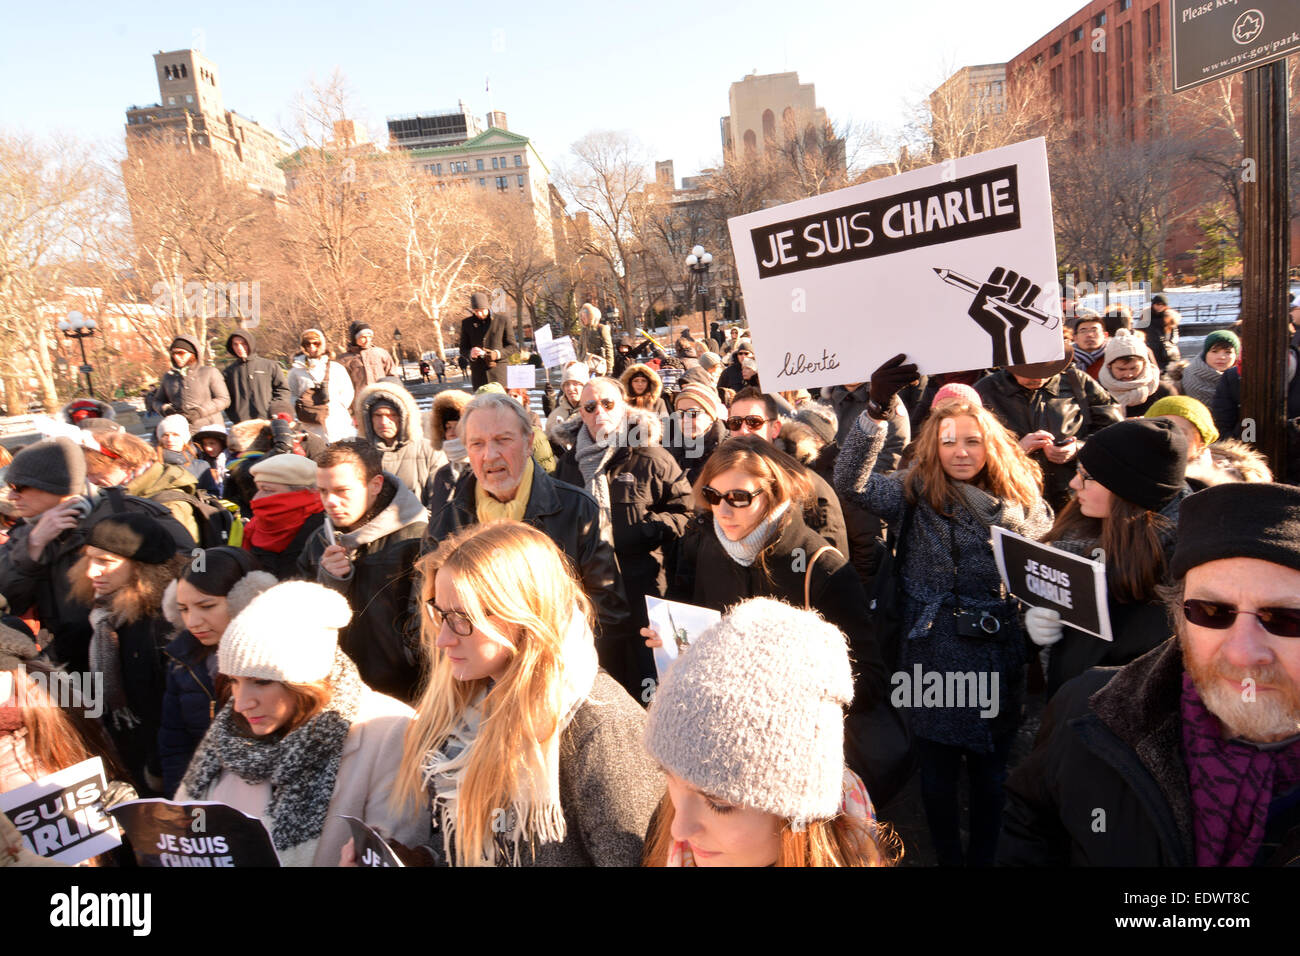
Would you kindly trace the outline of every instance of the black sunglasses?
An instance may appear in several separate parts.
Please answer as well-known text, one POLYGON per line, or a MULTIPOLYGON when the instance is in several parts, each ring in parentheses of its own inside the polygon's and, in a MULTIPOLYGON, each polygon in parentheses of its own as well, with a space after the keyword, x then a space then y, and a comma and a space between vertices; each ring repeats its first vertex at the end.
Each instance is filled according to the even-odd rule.
POLYGON ((1211 629, 1221 630, 1230 628, 1238 614, 1249 614, 1255 616, 1263 628, 1272 635, 1289 638, 1300 638, 1300 608, 1261 608, 1253 612, 1240 610, 1229 604, 1199 599, 1187 599, 1181 607, 1188 622, 1211 629))
POLYGON ((733 416, 725 419, 725 427, 730 431, 739 431, 743 425, 752 430, 757 430, 763 427, 767 423, 775 420, 756 415, 750 415, 748 416, 733 416))
POLYGON ((435 626, 440 628, 445 621, 455 635, 462 636, 468 636, 472 634, 474 629, 473 623, 463 612, 455 611, 445 611, 436 605, 433 600, 427 600, 425 604, 430 617, 435 626))
POLYGON ((607 411, 612 411, 618 403, 612 399, 606 398, 598 400, 592 400, 582 403, 581 407, 586 413, 591 414, 595 412, 598 406, 607 411))
POLYGON ((724 493, 718 491, 710 486, 705 486, 701 492, 708 506, 716 506, 725 500, 732 508, 748 508, 757 496, 763 493, 762 490, 755 492, 739 489, 735 489, 724 493))

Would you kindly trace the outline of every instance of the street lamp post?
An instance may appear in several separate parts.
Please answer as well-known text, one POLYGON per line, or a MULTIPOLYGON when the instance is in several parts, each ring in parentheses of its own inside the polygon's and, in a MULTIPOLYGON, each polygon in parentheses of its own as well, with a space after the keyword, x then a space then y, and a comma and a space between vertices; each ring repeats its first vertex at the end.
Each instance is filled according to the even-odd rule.
POLYGON ((707 279, 713 258, 711 254, 705 251, 704 246, 696 244, 686 258, 685 262, 692 275, 695 292, 700 298, 702 329, 701 341, 706 341, 708 337, 707 318, 707 279))
POLYGON ((92 368, 88 361, 85 344, 85 339, 95 334, 97 324, 93 318, 86 318, 79 312, 74 310, 69 312, 66 317, 58 322, 58 328, 67 338, 74 339, 79 343, 82 357, 82 363, 79 369, 86 377, 88 391, 92 397, 96 397, 93 389, 92 378, 92 368))
POLYGON ((397 362, 400 380, 405 384, 405 371, 401 346, 402 334, 399 329, 395 328, 393 335, 397 362))

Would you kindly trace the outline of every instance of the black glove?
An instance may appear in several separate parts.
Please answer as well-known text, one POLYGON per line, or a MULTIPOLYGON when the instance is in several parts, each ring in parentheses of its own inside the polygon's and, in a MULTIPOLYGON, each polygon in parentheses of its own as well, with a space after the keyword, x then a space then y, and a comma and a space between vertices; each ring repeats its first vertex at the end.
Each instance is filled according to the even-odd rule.
POLYGON ((292 426, 290 422, 277 417, 271 420, 271 428, 273 439, 272 454, 292 454, 295 440, 292 426))
POLYGON ((906 360, 905 354, 900 353, 887 361, 871 374, 869 394, 871 401, 881 408, 887 410, 893 397, 903 388, 918 381, 918 368, 914 363, 904 364, 906 360))

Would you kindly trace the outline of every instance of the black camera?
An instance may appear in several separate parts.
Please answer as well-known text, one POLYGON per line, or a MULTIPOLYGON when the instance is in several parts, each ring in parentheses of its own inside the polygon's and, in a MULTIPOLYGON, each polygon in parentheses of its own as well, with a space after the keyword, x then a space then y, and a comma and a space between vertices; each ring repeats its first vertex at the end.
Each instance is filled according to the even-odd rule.
POLYGON ((1000 635, 1002 623, 997 616, 988 611, 978 610, 965 610, 959 609, 954 612, 955 631, 958 636, 970 638, 989 639, 997 639, 1000 635))

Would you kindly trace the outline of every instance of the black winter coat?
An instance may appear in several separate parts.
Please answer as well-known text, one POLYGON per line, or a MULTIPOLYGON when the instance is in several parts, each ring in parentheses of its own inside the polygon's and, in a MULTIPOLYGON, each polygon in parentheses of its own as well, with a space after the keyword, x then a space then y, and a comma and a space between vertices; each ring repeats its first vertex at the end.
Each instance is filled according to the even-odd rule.
MULTIPOLYGON (((645 645, 630 617, 619 566, 613 549, 600 537, 599 506, 587 491, 549 476, 534 460, 529 463, 533 469, 532 487, 522 521, 544 532, 573 563, 581 578, 585 593, 594 605, 598 620, 597 648, 601 665, 640 700, 641 689, 627 672, 627 661, 636 658, 630 645, 645 645)), ((458 483, 452 500, 429 526, 423 547, 426 552, 455 532, 478 523, 475 498, 476 479, 472 469, 467 468, 458 483)))
POLYGON ((724 425, 716 420, 695 442, 687 443, 681 430, 678 417, 672 428, 673 433, 679 440, 674 440, 673 444, 667 448, 684 474, 689 485, 693 486, 708 459, 727 433, 724 425))
MULTIPOLYGON (((999 864, 1028 866, 1194 866, 1194 811, 1182 744, 1181 696, 1183 668, 1178 641, 1171 639, 1123 668, 1096 668, 1067 683, 1048 705, 1033 752, 1010 774, 999 849, 999 864)), ((1256 865, 1280 865, 1300 863, 1300 803, 1293 794, 1275 798, 1256 865)))
MULTIPOLYGON (((1241 438, 1241 368, 1235 365, 1226 370, 1221 376, 1211 406, 1211 411, 1217 429, 1222 437, 1241 438)), ((1300 372, 1292 377, 1288 386, 1286 416, 1288 420, 1300 417, 1300 372)), ((1290 353, 1300 362, 1300 350, 1293 348, 1290 353)), ((1295 481, 1295 476, 1290 476, 1291 480, 1295 481)))
POLYGON ((182 779, 195 750, 206 733, 214 715, 217 703, 217 693, 208 668, 208 659, 217 649, 204 647, 185 629, 163 649, 168 666, 158 734, 158 747, 163 779, 163 793, 169 798, 174 794, 182 779))
MULTIPOLYGON (((734 605, 752 597, 772 597, 801 608, 805 606, 805 580, 808 561, 826 542, 805 525, 800 515, 794 512, 776 539, 749 568, 733 561, 716 536, 711 515, 696 516, 679 545, 679 557, 668 593, 668 598, 725 612, 734 605)), ((884 662, 867 615, 867 596, 852 566, 840 555, 824 552, 811 567, 811 607, 847 635, 853 666, 855 688, 851 712, 869 711, 885 694, 887 681, 884 662)))
MULTIPOLYGON (((1047 380, 1042 387, 1033 391, 1023 388, 1009 371, 1002 369, 985 376, 974 387, 985 405, 1018 439, 1035 431, 1044 430, 1058 437, 1072 437, 1084 441, 1104 427, 1122 419, 1123 411, 1101 385, 1073 366, 1047 380)), ((1054 464, 1039 450, 1029 456, 1042 468, 1044 477, 1044 497, 1055 510, 1061 510, 1070 498, 1069 484, 1077 470, 1077 461, 1073 459, 1062 464, 1054 464)))
POLYGON ((722 389, 729 389, 736 393, 744 388, 751 387, 758 388, 761 392, 762 388, 757 371, 750 379, 744 379, 743 368, 738 362, 733 362, 724 367, 717 384, 720 394, 722 389))
POLYGON ((133 726, 118 726, 111 717, 106 703, 102 720, 123 762, 135 781, 141 797, 159 795, 148 784, 149 776, 160 779, 162 775, 158 741, 166 682, 166 666, 162 652, 172 635, 173 627, 158 611, 155 616, 144 617, 116 629, 120 651, 122 686, 131 711, 139 722, 133 726))
POLYGON ((337 590, 347 598, 354 614, 350 623, 339 632, 339 646, 353 659, 364 682, 378 692, 413 703, 422 672, 418 650, 420 602, 414 584, 414 567, 427 526, 427 513, 417 497, 390 474, 384 473, 384 485, 376 501, 374 514, 359 527, 344 534, 341 542, 352 554, 352 572, 347 579, 334 578, 320 566, 321 554, 333 541, 327 537, 329 525, 322 522, 319 532, 309 537, 298 562, 300 576, 337 590))
MULTIPOLYGON (((91 629, 88 619, 90 608, 71 597, 68 572, 79 559, 91 524, 116 510, 111 499, 118 494, 114 491, 95 496, 91 512, 80 525, 61 534, 47 545, 35 562, 27 554, 27 539, 33 525, 24 521, 13 530, 9 539, 0 549, 0 593, 6 597, 13 612, 18 615, 33 608, 41 626, 53 635, 52 655, 55 660, 66 663, 71 671, 78 672, 88 669, 87 658, 91 629)), ((121 494, 121 510, 145 514, 160 522, 171 532, 179 550, 189 551, 196 543, 163 505, 121 494)))
POLYGON ((234 338, 242 338, 248 346, 249 356, 245 359, 237 358, 225 368, 222 373, 230 399, 228 414, 231 421, 236 423, 251 419, 268 419, 278 412, 292 413, 293 407, 285 372, 275 360, 256 355, 256 343, 251 333, 241 331, 228 337, 225 348, 233 355, 231 345, 234 338))
MULTIPOLYGON (((623 576, 624 591, 634 618, 644 619, 644 596, 663 597, 665 587, 663 549, 683 533, 692 513, 690 485, 671 454, 660 446, 649 446, 617 448, 605 470, 610 492, 614 547, 623 576)), ((578 487, 585 485, 574 450, 570 450, 559 460, 553 477, 578 487)))
POLYGON ((462 320, 458 346, 461 358, 467 358, 474 346, 500 353, 498 357, 482 356, 469 360, 472 386, 475 390, 491 381, 505 386, 507 382, 506 361, 508 354, 517 348, 512 324, 504 314, 490 313, 486 319, 480 319, 472 313, 462 320))

